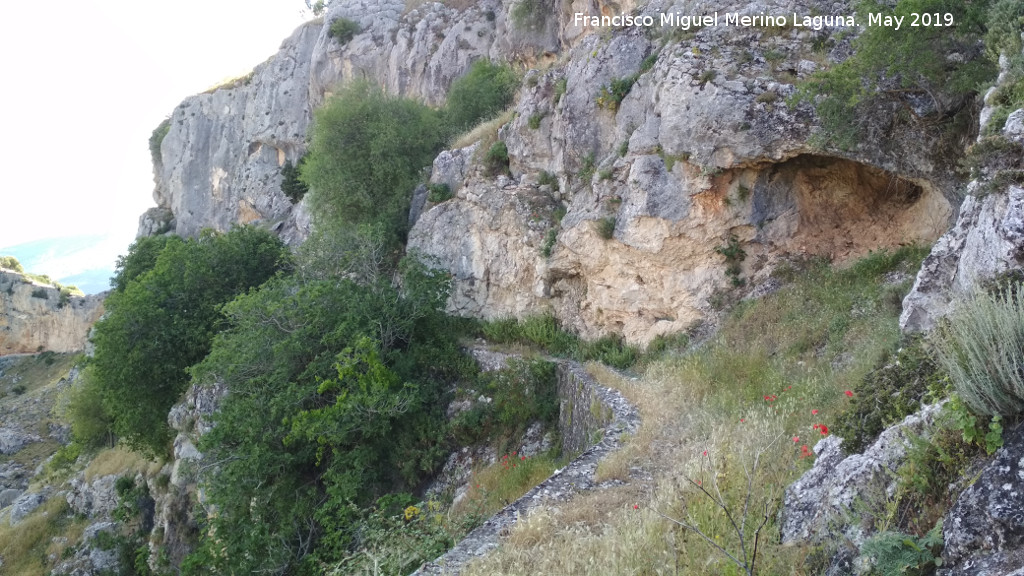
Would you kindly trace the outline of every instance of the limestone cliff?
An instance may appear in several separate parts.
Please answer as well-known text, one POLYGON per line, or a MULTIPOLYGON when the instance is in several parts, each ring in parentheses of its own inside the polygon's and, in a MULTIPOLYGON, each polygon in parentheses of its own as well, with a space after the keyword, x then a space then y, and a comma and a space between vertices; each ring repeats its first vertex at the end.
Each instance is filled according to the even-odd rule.
MULTIPOLYGON (((512 178, 491 178, 461 159, 480 155, 467 150, 444 153, 435 164, 432 179, 457 188, 456 198, 423 212, 411 233, 409 246, 431 256, 452 272, 456 282, 450 308, 462 314, 487 317, 530 314, 546 309, 587 337, 618 332, 631 342, 646 343, 657 335, 680 331, 707 316, 713 296, 745 281, 762 279, 778 259, 794 255, 819 255, 841 262, 875 249, 911 243, 930 243, 945 231, 953 210, 948 196, 957 180, 948 155, 958 137, 922 130, 896 130, 895 110, 878 110, 872 121, 873 140, 851 151, 820 149, 810 143, 817 121, 811 109, 791 109, 781 102, 794 91, 794 83, 816 69, 822 56, 807 49, 812 42, 833 47, 831 58, 842 58, 843 41, 827 33, 793 32, 771 37, 761 30, 706 27, 677 43, 635 30, 588 35, 566 51, 566 65, 528 74, 514 117, 497 135, 508 144, 512 178), (637 79, 621 103, 609 105, 604 88, 619 78, 637 79), (558 204, 567 211, 560 222, 558 204)), ((810 10, 814 2, 777 2, 757 7, 761 11, 810 10)), ((752 10, 745 3, 694 4, 696 10, 752 10)), ((667 7, 653 2, 640 12, 654 14, 667 7)))
POLYGON ((303 25, 283 43, 279 52, 253 70, 252 75, 231 85, 187 98, 174 111, 154 169, 155 183, 154 198, 159 206, 140 217, 140 236, 170 231, 188 237, 207 227, 224 230, 236 223, 267 222, 289 242, 300 242, 309 232, 309 216, 302 205, 294 206, 280 190, 280 169, 288 160, 294 163, 304 154, 312 112, 338 84, 356 78, 369 78, 396 94, 419 98, 430 104, 442 104, 449 84, 467 71, 472 62, 480 58, 532 60, 557 51, 559 43, 554 29, 517 33, 507 28, 509 4, 491 0, 460 8, 430 2, 417 6, 394 0, 352 0, 333 3, 324 18, 303 25), (362 31, 343 46, 328 35, 329 24, 340 17, 357 21, 362 31))
POLYGON ((544 11, 526 28, 514 24, 514 2, 400 4, 391 0, 338 0, 323 19, 302 26, 244 82, 188 98, 174 112, 155 167, 157 208, 142 216, 140 235, 168 231, 194 236, 203 226, 224 229, 237 222, 263 222, 294 244, 308 235, 310 216, 304 204, 292 205, 280 190, 280 166, 303 155, 312 112, 340 82, 367 77, 395 93, 440 105, 450 84, 478 58, 508 61, 527 70, 513 116, 496 135, 508 145, 511 174, 494 177, 480 169, 481 145, 439 155, 431 179, 449 183, 457 193, 451 201, 418 209, 408 244, 451 272, 455 283, 450 308, 460 314, 494 317, 549 311, 587 338, 615 332, 638 344, 686 328, 711 313, 710 301, 723 292, 764 279, 778 260, 815 254, 840 262, 875 249, 910 243, 931 243, 948 228, 958 181, 952 156, 963 149, 962 133, 901 123, 899 106, 880 107, 870 115, 869 139, 850 151, 812 145, 818 121, 810 107, 792 109, 784 103, 798 80, 849 54, 849 31, 710 27, 685 31, 669 29, 584 29, 573 25, 572 11, 702 12, 849 13, 850 3, 783 0, 760 2, 655 1, 644 6, 575 2, 544 11), (359 22, 361 31, 343 46, 328 34, 329 22, 345 17, 359 22), (611 101, 603 91, 616 80, 635 80, 622 101, 611 101))
POLYGON ((36 283, 18 272, 0 269, 0 356, 10 354, 33 353, 44 351, 63 352, 81 351, 85 348, 90 328, 102 314, 102 305, 104 294, 84 296, 63 296, 56 287, 36 283))

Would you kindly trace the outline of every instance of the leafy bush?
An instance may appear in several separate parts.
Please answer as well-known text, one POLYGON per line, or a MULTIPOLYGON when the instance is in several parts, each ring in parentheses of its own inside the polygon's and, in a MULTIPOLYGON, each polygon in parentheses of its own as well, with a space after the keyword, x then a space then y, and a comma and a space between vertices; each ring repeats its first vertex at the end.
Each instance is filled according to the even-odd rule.
POLYGON ((149 139, 149 147, 154 166, 158 166, 162 165, 161 152, 162 143, 169 132, 170 128, 170 118, 166 118, 154 129, 149 139))
POLYGON ((431 183, 427 185, 428 191, 428 200, 433 203, 439 203, 447 201, 453 197, 452 191, 449 185, 445 183, 431 183))
POLYGON ((567 90, 567 79, 564 77, 557 79, 554 86, 553 100, 556 107, 562 96, 564 96, 567 90))
POLYGON ((542 121, 546 114, 540 113, 535 113, 529 117, 528 122, 528 127, 533 130, 537 130, 540 126, 542 121))
POLYGON ((518 0, 513 6, 510 13, 511 19, 517 29, 534 31, 543 29, 546 23, 548 7, 545 4, 544 0, 518 0))
POLYGON ((992 294, 980 293, 961 303, 946 323, 934 332, 932 340, 939 363, 950 376, 954 389, 972 411, 982 415, 1012 415, 1024 411, 1024 316, 1024 291, 1017 287, 992 294))
MULTIPOLYGON (((473 363, 458 352, 457 331, 441 312, 447 297, 448 275, 434 272, 412 259, 395 268, 387 266, 355 282, 343 267, 337 275, 279 277, 223 307, 231 327, 217 336, 208 356, 191 370, 196 383, 224 382, 228 389, 213 429, 201 441, 200 449, 213 461, 225 462, 205 476, 209 500, 219 513, 206 519, 207 536, 188 562, 191 572, 205 575, 211 568, 245 572, 275 566, 283 573, 320 573, 319 566, 337 563, 359 551, 364 528, 365 509, 387 492, 414 488, 441 465, 446 454, 445 396, 457 378, 473 375, 473 363)), ((376 263, 354 268, 374 268, 376 263)))
POLYGON ((16 272, 23 273, 24 269, 18 260, 13 256, 0 256, 0 268, 5 268, 16 272))
POLYGON ((435 502, 416 502, 407 492, 383 497, 371 508, 365 511, 352 511, 360 515, 360 545, 356 551, 332 567, 329 573, 335 576, 374 574, 387 574, 402 575, 412 573, 424 563, 434 559, 454 544, 454 539, 446 526, 445 519, 435 502))
POLYGON ((467 74, 452 83, 443 112, 444 120, 450 136, 468 129, 482 120, 490 118, 498 114, 512 103, 520 81, 514 71, 508 66, 492 63, 487 60, 477 60, 472 66, 467 74))
POLYGON ((943 545, 942 527, 941 520, 922 539, 910 535, 888 531, 879 533, 866 540, 861 548, 861 555, 872 559, 871 576, 886 576, 893 575, 924 576, 932 573, 936 567, 943 565, 940 556, 943 545))
POLYGON ((356 82, 346 87, 315 112, 311 143, 306 163, 301 169, 300 180, 310 187, 313 210, 323 225, 344 227, 364 223, 382 223, 397 240, 402 237, 408 225, 408 212, 412 191, 421 177, 421 169, 430 164, 446 140, 437 112, 414 101, 390 96, 368 83, 356 82))
POLYGON ((927 99, 929 108, 923 115, 931 119, 951 117, 974 95, 977 86, 995 77, 997 70, 993 61, 980 55, 976 47, 987 29, 987 10, 991 2, 962 2, 958 0, 900 0, 895 6, 876 0, 861 0, 857 5, 858 14, 870 12, 906 17, 913 13, 950 13, 956 22, 956 26, 918 27, 898 30, 888 27, 869 27, 853 41, 854 55, 841 63, 816 73, 800 86, 796 100, 814 104, 822 120, 825 141, 842 148, 850 148, 861 139, 864 106, 885 101, 905 104, 905 109, 914 109, 913 99, 927 99), (962 57, 956 62, 945 56, 956 52, 962 57))
POLYGON ((616 219, 613 217, 605 217, 596 221, 596 230, 599 237, 605 240, 609 240, 613 238, 616 225, 616 219))
POLYGON ((149 236, 139 238, 129 246, 128 253, 118 257, 114 274, 111 279, 111 286, 115 292, 123 292, 129 283, 152 269, 156 264, 157 259, 170 240, 170 236, 149 236))
POLYGON ((843 449, 850 453, 859 453, 887 427, 900 421, 920 408, 923 400, 930 391, 939 389, 945 376, 933 360, 920 338, 912 338, 902 344, 901 348, 892 356, 886 358, 854 386, 849 409, 841 414, 834 429, 835 433, 844 439, 843 449))
POLYGON ((309 187, 300 178, 301 171, 307 155, 303 155, 294 166, 288 159, 282 167, 280 171, 282 177, 281 188, 282 192, 294 203, 299 203, 309 190, 309 187))
POLYGON ((746 259, 746 254, 738 240, 734 235, 730 235, 725 244, 716 248, 715 251, 725 257, 726 267, 726 273, 734 287, 741 287, 745 284, 745 280, 740 276, 742 272, 741 264, 746 259))
POLYGON ((503 174, 507 174, 509 170, 509 161, 508 150, 505 142, 499 140, 492 145, 487 152, 484 158, 484 164, 489 174, 494 175, 503 174))
POLYGON ((42 288, 37 288, 32 291, 31 296, 32 298, 47 299, 50 297, 48 291, 42 288))
POLYGON ((552 191, 558 192, 559 188, 559 182, 557 177, 553 174, 546 171, 541 171, 538 176, 538 185, 542 186, 546 185, 551 187, 552 191))
POLYGON ((67 402, 63 414, 64 419, 70 424, 72 440, 76 446, 86 449, 97 448, 112 442, 112 428, 113 420, 106 410, 103 400, 103 389, 94 374, 94 369, 90 366, 86 366, 82 371, 80 377, 80 383, 69 390, 67 402))
POLYGON ((612 79, 607 85, 602 85, 596 101, 598 107, 616 111, 624 98, 628 95, 638 78, 638 74, 629 77, 612 79))
POLYGON ((589 183, 593 176, 596 169, 595 164, 595 157, 593 151, 582 158, 580 168, 577 174, 578 178, 585 183, 589 183))
POLYGON ((481 374, 473 389, 493 400, 489 402, 476 402, 472 408, 459 414, 451 423, 452 434, 459 445, 470 445, 490 439, 501 438, 507 439, 520 437, 531 422, 540 421, 552 427, 558 420, 558 406, 556 364, 541 360, 511 360, 505 369, 481 374))
MULTIPOLYGON (((185 369, 203 358, 208 352, 215 328, 221 319, 220 307, 236 295, 262 283, 287 263, 287 250, 279 239, 264 231, 242 226, 224 234, 206 231, 199 238, 186 241, 176 237, 167 240, 150 270, 128 281, 122 291, 115 291, 105 301, 106 315, 95 325, 93 339, 95 351, 92 367, 107 412, 113 419, 113 428, 130 446, 163 455, 171 435, 166 422, 167 411, 189 384, 185 369)), ((131 263, 134 271, 148 263, 148 256, 130 254, 122 260, 131 263)), ((157 244, 140 241, 132 246, 149 250, 157 244)), ((125 278, 124 268, 115 277, 125 278)))
POLYGON ((556 242, 558 232, 557 227, 549 229, 545 237, 544 243, 541 250, 542 255, 546 258, 550 257, 554 246, 556 242))
POLYGON ((328 36, 335 39, 341 45, 347 44, 361 29, 360 25, 355 21, 345 18, 339 18, 331 22, 328 32, 328 36))

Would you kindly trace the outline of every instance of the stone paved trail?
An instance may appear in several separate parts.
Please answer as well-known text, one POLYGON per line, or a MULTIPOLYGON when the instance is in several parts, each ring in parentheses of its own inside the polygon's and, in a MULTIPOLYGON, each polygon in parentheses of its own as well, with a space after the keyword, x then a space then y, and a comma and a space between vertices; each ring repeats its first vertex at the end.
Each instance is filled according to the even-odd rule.
POLYGON ((441 575, 457 576, 466 564, 496 548, 501 538, 507 535, 516 521, 538 506, 552 503, 569 501, 578 493, 596 488, 594 477, 598 463, 621 446, 625 436, 635 434, 641 424, 637 409, 617 391, 600 385, 577 361, 557 360, 563 370, 570 372, 575 380, 597 396, 604 409, 609 409, 612 414, 611 422, 604 428, 601 440, 585 450, 571 462, 496 514, 470 533, 445 554, 420 568, 413 576, 441 575))

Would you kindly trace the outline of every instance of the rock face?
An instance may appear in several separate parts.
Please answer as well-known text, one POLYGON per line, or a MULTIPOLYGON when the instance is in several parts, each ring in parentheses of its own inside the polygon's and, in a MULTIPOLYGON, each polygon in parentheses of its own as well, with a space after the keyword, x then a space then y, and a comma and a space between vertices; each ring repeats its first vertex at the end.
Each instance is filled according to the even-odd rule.
MULTIPOLYGON (((435 163, 432 180, 450 183, 456 198, 423 211, 410 234, 409 246, 434 258, 454 276, 451 311, 490 318, 548 311, 587 338, 617 332, 633 343, 646 343, 658 335, 682 330, 708 315, 710 298, 744 280, 760 281, 782 255, 811 254, 841 262, 880 248, 933 241, 945 231, 953 210, 944 192, 956 179, 941 158, 948 142, 929 134, 885 136, 881 125, 892 122, 891 111, 879 111, 879 139, 850 153, 822 152, 807 144, 817 120, 808 108, 792 111, 780 102, 794 91, 793 82, 816 69, 801 50, 808 40, 796 33, 765 40, 757 33, 709 27, 696 32, 692 41, 660 45, 636 30, 584 36, 569 51, 565 67, 528 74, 513 120, 497 134, 508 146, 512 178, 490 177, 471 166, 453 186, 449 161, 435 163), (637 79, 620 104, 609 103, 601 88, 627 76, 637 79), (772 65, 752 45, 786 54, 785 63, 772 65), (556 186, 538 183, 545 172, 558 180, 556 186), (739 275, 727 273, 737 263, 739 275)), ((768 3, 771 9, 786 10, 791 3, 768 3)), ((727 3, 716 10, 744 9, 727 3)))
POLYGON ((190 551, 198 536, 199 527, 195 516, 196 504, 202 504, 202 494, 198 487, 198 476, 197 467, 203 456, 195 446, 201 436, 213 428, 209 417, 218 410, 220 402, 227 391, 225 386, 219 384, 211 386, 190 386, 183 401, 173 406, 168 416, 168 422, 177 433, 173 445, 173 462, 164 467, 160 474, 168 482, 158 482, 151 478, 148 487, 155 500, 153 524, 153 534, 158 536, 150 539, 150 566, 155 570, 161 561, 162 554, 176 567, 190 551))
POLYGON ((944 563, 939 576, 1004 576, 1024 566, 1024 475, 1024 428, 1018 427, 1007 439, 992 461, 985 467, 977 481, 967 488, 946 515, 943 526, 945 547, 942 555, 944 563))
MULTIPOLYGON (((1010 184, 1004 193, 987 195, 982 197, 967 196, 961 207, 959 216, 953 228, 939 239, 924 262, 911 291, 904 300, 900 323, 902 329, 909 332, 926 331, 934 327, 936 321, 955 308, 956 300, 972 294, 981 283, 1024 265, 1024 188, 1010 184)), ((972 183, 972 190, 977 188, 976 183, 972 183)))
POLYGON ((896 485, 896 471, 904 461, 909 444, 907 432, 927 437, 931 424, 941 408, 941 404, 933 404, 908 417, 902 422, 884 431, 874 443, 861 454, 844 455, 841 448, 842 439, 832 435, 818 442, 814 449, 816 459, 813 468, 786 489, 783 505, 781 536, 783 542, 835 540, 837 526, 843 526, 842 534, 855 546, 859 546, 869 534, 870 528, 854 524, 844 524, 843 519, 857 501, 882 500, 892 496, 896 485))
MULTIPOLYGON (((967 187, 967 196, 962 203, 956 224, 936 242, 923 264, 911 291, 904 299, 900 327, 907 332, 929 331, 937 321, 955 309, 957 301, 973 293, 984 282, 1024 267, 1024 188, 1011 182, 995 188, 973 180, 967 187)), ((1024 145, 1024 108, 1010 113, 1000 135, 1009 142, 1024 145)), ((987 103, 979 118, 983 128, 989 123, 996 106, 987 103)), ((1008 58, 1000 58, 1001 73, 997 85, 1009 79, 1008 58)), ((1024 157, 1016 158, 1016 168, 1024 168, 1024 157)), ((985 97, 987 102, 995 91, 994 86, 985 97)))
POLYGON ((102 314, 103 294, 82 297, 74 296, 62 298, 60 292, 54 287, 35 283, 23 275, 12 271, 0 270, 0 355, 34 353, 46 350, 56 352, 69 352, 83 350, 86 345, 89 329, 102 314))
POLYGON ((508 30, 508 14, 511 4, 490 0, 459 9, 431 1, 415 7, 397 0, 349 0, 332 3, 326 17, 300 26, 272 58, 255 68, 250 76, 226 86, 185 99, 174 111, 154 169, 156 185, 153 197, 159 206, 140 217, 139 236, 170 232, 193 237, 203 228, 226 230, 236 223, 264 222, 292 243, 301 242, 309 232, 309 217, 300 204, 295 207, 280 189, 280 170, 287 160, 295 164, 305 151, 312 111, 341 83, 358 77, 374 81, 393 93, 416 98, 435 105, 441 103, 451 82, 466 72, 473 61, 483 57, 502 59, 513 56, 528 62, 559 48, 554 28, 522 34, 508 30), (328 35, 330 22, 343 17, 359 22, 362 31, 343 46, 328 35))
MULTIPOLYGON (((826 30, 769 34, 759 28, 707 27, 676 37, 672 30, 600 30, 575 27, 564 14, 541 13, 526 27, 515 25, 515 2, 488 0, 468 6, 374 0, 334 1, 324 19, 301 26, 276 54, 241 82, 187 99, 174 112, 155 167, 157 207, 140 219, 140 235, 173 231, 192 236, 205 226, 223 230, 238 222, 262 222, 295 244, 308 234, 310 217, 304 204, 292 205, 280 190, 280 167, 303 155, 312 112, 340 83, 365 77, 393 93, 440 105, 451 82, 481 57, 528 67, 513 119, 497 134, 508 146, 511 177, 484 175, 479 167, 480 148, 453 149, 438 156, 431 179, 457 190, 456 198, 438 205, 417 201, 409 244, 454 274, 451 311, 485 318, 549 311, 586 338, 617 332, 636 344, 685 329, 708 314, 710 298, 745 281, 761 281, 781 255, 812 254, 843 261, 879 248, 934 241, 946 229, 953 210, 946 195, 957 181, 950 156, 959 136, 898 126, 896 107, 875 110, 866 143, 850 151, 823 150, 808 144, 818 121, 808 106, 791 110, 782 101, 794 92, 794 83, 817 69, 823 56, 808 49, 813 42, 826 47, 832 60, 849 54, 849 39, 826 30), (362 31, 343 46, 328 35, 329 23, 340 17, 357 21, 362 31), (621 102, 609 99, 608 86, 627 77, 635 80, 621 102)), ((687 2, 687 11, 848 13, 848 4, 795 0, 773 0, 753 6, 738 1, 714 2, 687 2)), ((572 2, 572 11, 637 10, 655 15, 677 9, 666 2, 613 4, 572 2)))

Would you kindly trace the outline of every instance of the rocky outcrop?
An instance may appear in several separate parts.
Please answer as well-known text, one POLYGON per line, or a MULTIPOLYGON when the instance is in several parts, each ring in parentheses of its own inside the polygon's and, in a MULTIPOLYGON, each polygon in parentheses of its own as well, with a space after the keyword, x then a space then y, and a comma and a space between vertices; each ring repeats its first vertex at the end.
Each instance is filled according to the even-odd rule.
MULTIPOLYGON (((809 142, 818 121, 808 106, 791 109, 782 102, 794 92, 794 82, 816 71, 825 56, 809 47, 822 46, 834 61, 849 54, 849 36, 795 28, 776 33, 755 27, 705 27, 682 34, 670 28, 606 30, 575 27, 571 18, 541 10, 526 25, 512 17, 520 3, 491 0, 475 4, 403 3, 392 0, 334 1, 324 19, 301 26, 276 54, 241 82, 187 99, 173 112, 156 167, 156 208, 140 219, 140 235, 169 231, 192 236, 205 226, 223 230, 236 223, 261 222, 295 244, 309 233, 310 217, 304 204, 293 205, 280 190, 280 168, 304 154, 312 112, 340 83, 366 77, 393 93, 440 105, 450 84, 477 58, 511 61, 535 68, 526 74, 513 119, 499 131, 509 150, 511 178, 485 176, 477 165, 482 151, 471 148, 444 152, 435 163, 432 181, 449 183, 457 197, 438 206, 425 202, 422 188, 409 221, 415 222, 409 244, 453 273, 455 283, 449 309, 464 315, 492 317, 551 311, 565 324, 588 338, 616 332, 635 344, 682 330, 707 316, 713 296, 745 281, 763 280, 779 257, 807 253, 843 261, 879 248, 934 241, 947 228, 952 209, 947 195, 957 181, 950 156, 962 136, 929 129, 892 129, 900 112, 895 106, 872 111, 867 143, 848 151, 815 148, 809 142), (357 21, 361 31, 343 45, 329 35, 329 24, 340 17, 357 21), (632 83, 622 101, 609 97, 608 86, 628 79, 632 83)), ((724 11, 785 13, 823 11, 813 0, 774 0, 760 4, 689 2, 686 12, 724 11)), ((636 10, 651 15, 678 9, 667 2, 613 4, 572 2, 572 11, 636 10)), ((837 14, 849 12, 842 1, 823 9, 837 14)))
POLYGON ((53 570, 52 574, 64 576, 90 576, 96 574, 114 574, 119 573, 122 567, 120 563, 120 552, 117 547, 111 547, 108 543, 119 535, 121 527, 119 523, 107 521, 100 521, 92 524, 85 528, 81 541, 81 545, 75 548, 75 552, 71 558, 63 561, 53 570))
POLYGON ((149 564, 155 570, 160 561, 169 561, 176 567, 190 551, 198 536, 199 526, 196 516, 196 504, 202 504, 202 493, 199 489, 198 467, 202 459, 202 455, 194 444, 213 427, 209 417, 219 409, 220 402, 227 392, 227 388, 219 383, 209 386, 192 385, 187 391, 183 400, 171 408, 168 417, 168 423, 177 433, 173 445, 173 461, 164 467, 157 476, 148 479, 148 488, 155 501, 152 536, 149 540, 150 553, 149 564))
POLYGON ((982 471, 979 478, 962 493, 956 503, 947 513, 943 523, 944 548, 943 555, 943 567, 938 576, 1007 576, 1024 566, 1024 461, 1024 427, 1018 427, 1006 440, 1004 446, 996 453, 995 457, 982 471))
POLYGON ((905 460, 909 445, 908 434, 927 437, 942 404, 933 404, 910 416, 900 423, 885 430, 874 443, 861 454, 844 455, 841 447, 842 439, 836 436, 830 436, 818 442, 814 449, 816 456, 814 466, 797 481, 786 489, 781 516, 782 520, 781 537, 782 543, 835 540, 837 532, 841 533, 850 544, 859 547, 872 529, 847 520, 855 502, 883 501, 893 496, 896 485, 896 472, 905 460))
MULTIPOLYGON (((808 108, 790 109, 781 102, 794 92, 794 82, 817 69, 806 49, 809 37, 797 32, 770 37, 753 30, 705 27, 683 42, 661 45, 639 30, 627 30, 583 37, 569 51, 565 67, 527 74, 514 119, 497 133, 508 147, 512 178, 489 177, 471 165, 456 186, 456 197, 419 214, 408 245, 440 262, 455 278, 450 308, 455 313, 491 318, 549 311, 586 338, 616 333, 643 345, 659 335, 683 330, 707 316, 713 296, 738 284, 760 282, 782 256, 818 255, 842 262, 880 248, 935 241, 947 228, 953 211, 946 193, 956 180, 948 154, 953 143, 937 134, 882 129, 894 121, 893 110, 879 110, 871 144, 851 151, 819 150, 808 143, 818 121, 808 108), (606 87, 627 78, 634 83, 620 103, 610 99, 606 87)), ((435 163, 433 181, 450 182, 452 172, 435 163)), ((842 42, 823 32, 818 40, 842 53, 842 42)), ((758 10, 789 10, 793 3, 769 2, 758 10)), ((656 3, 640 10, 654 13, 664 7, 656 3)), ((720 11, 747 7, 727 4, 714 7, 720 11)))
POLYGON ((34 282, 22 274, 7 270, 0 270, 0 355, 34 353, 45 351, 70 352, 83 350, 86 346, 89 329, 102 314, 102 303, 105 295, 73 296, 64 295, 55 287, 34 282))
POLYGON ((120 474, 110 474, 86 480, 84 473, 80 473, 69 481, 66 499, 70 507, 75 513, 93 517, 109 517, 117 506, 119 499, 115 486, 117 480, 120 474))
POLYGON ((281 190, 280 168, 287 162, 296 163, 304 153, 313 110, 341 83, 353 79, 369 79, 395 94, 416 98, 435 105, 443 103, 450 82, 465 73, 474 60, 485 58, 530 62, 558 50, 557 28, 550 26, 521 33, 510 26, 508 13, 512 3, 491 0, 457 8, 433 1, 416 5, 396 0, 347 0, 332 3, 325 17, 301 26, 282 45, 280 51, 246 77, 226 86, 187 98, 174 110, 156 162, 154 199, 159 206, 140 217, 139 236, 170 232, 193 237, 203 228, 225 230, 237 223, 264 223, 292 243, 301 242, 309 232, 309 215, 302 204, 294 205, 281 190), (331 21, 344 17, 359 22, 361 32, 343 46, 328 34, 331 21))
MULTIPOLYGON (((955 225, 937 241, 923 264, 911 291, 904 299, 900 323, 902 329, 909 332, 927 331, 934 327, 937 321, 955 308, 957 300, 971 295, 985 282, 1013 270, 1017 270, 1024 266, 1024 188, 1010 184, 1003 193, 989 194, 982 197, 970 195, 965 198, 955 225)), ((975 190, 980 186, 973 182, 970 190, 975 190)))
MULTIPOLYGON (((899 327, 906 332, 929 331, 937 321, 954 310, 958 301, 972 294, 987 282, 1024 267, 1024 187, 1011 180, 1000 185, 990 182, 998 169, 1024 168, 1024 154, 1018 149, 1018 158, 1010 158, 1011 166, 982 167, 982 179, 970 182, 955 225, 935 243, 930 254, 924 261, 911 291, 904 299, 899 327)), ((1000 134, 1008 142, 1024 146, 1024 108, 1010 113, 1000 134)), ((991 120, 995 107, 987 104, 979 116, 983 130, 991 120)), ((1009 80, 1009 60, 1003 56, 1000 60, 1001 72, 997 85, 1009 80)), ((986 95, 986 103, 997 89, 993 86, 986 95)))

